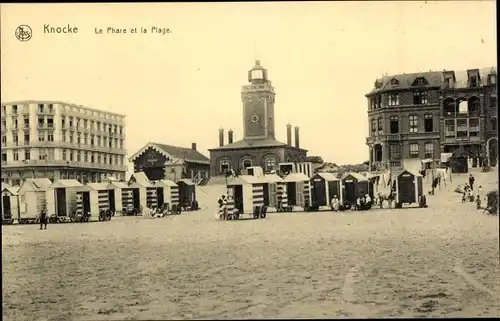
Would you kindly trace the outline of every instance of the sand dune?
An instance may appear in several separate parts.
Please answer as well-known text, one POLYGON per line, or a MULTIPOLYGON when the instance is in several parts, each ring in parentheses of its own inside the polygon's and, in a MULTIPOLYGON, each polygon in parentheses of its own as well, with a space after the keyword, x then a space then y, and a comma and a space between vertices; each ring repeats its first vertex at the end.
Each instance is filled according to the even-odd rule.
MULTIPOLYGON (((39 231, 36 226, 3 226, 3 292, 5 320, 76 320, 254 318, 399 317, 435 317, 500 316, 499 226, 498 217, 480 214, 472 203, 461 204, 459 195, 445 190, 429 198, 428 209, 379 210, 335 214, 330 212, 271 214, 266 220, 214 221, 212 215, 223 187, 206 186, 197 196, 203 210, 160 219, 147 220, 139 217, 121 217, 102 223, 49 225, 48 231, 39 231)), ((478 183, 494 185, 497 176, 497 172, 477 176, 478 183)))

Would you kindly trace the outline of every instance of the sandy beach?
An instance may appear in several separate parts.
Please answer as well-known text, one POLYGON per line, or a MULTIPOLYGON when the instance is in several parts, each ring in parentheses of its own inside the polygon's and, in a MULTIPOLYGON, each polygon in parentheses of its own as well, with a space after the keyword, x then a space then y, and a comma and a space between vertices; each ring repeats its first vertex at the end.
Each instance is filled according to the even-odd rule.
MULTIPOLYGON (((498 216, 482 214, 473 203, 461 204, 459 195, 443 189, 438 195, 428 197, 429 208, 388 209, 365 212, 328 212, 271 214, 264 220, 214 221, 213 216, 218 190, 213 186, 208 186, 198 193, 202 210, 159 219, 144 219, 140 217, 115 217, 110 222, 81 224, 54 224, 41 232, 36 225, 3 226, 3 311, 5 320, 86 320, 272 318, 385 317, 463 317, 500 315, 499 225, 498 216)), ((497 183, 497 171, 486 174, 477 174, 476 183, 491 187, 497 183)))

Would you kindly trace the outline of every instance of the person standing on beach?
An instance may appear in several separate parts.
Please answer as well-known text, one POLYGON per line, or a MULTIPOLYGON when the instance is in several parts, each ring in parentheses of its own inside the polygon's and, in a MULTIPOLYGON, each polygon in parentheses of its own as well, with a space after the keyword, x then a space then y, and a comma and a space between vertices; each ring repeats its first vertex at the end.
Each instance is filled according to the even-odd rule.
POLYGON ((475 179, 472 174, 470 174, 469 179, 470 190, 471 188, 472 192, 474 188, 473 187, 473 186, 475 179))
POLYGON ((40 229, 41 231, 44 224, 45 228, 46 230, 47 228, 47 210, 45 206, 44 206, 41 211, 40 216, 40 229))

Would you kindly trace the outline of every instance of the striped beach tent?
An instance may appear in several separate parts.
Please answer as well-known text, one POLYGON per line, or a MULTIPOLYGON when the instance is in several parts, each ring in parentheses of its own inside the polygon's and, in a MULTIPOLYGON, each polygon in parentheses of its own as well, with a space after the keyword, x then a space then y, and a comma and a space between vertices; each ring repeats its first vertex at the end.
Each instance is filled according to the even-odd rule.
POLYGON ((283 181, 286 186, 286 191, 288 198, 288 206, 299 206, 305 208, 311 205, 311 191, 310 178, 306 174, 300 173, 291 173, 284 177, 283 181))
POLYGON ((240 175, 240 176, 229 179, 227 185, 229 198, 234 198, 234 207, 238 209, 240 213, 246 213, 250 214, 253 213, 255 207, 264 205, 264 184, 262 180, 253 176, 245 175, 240 175))

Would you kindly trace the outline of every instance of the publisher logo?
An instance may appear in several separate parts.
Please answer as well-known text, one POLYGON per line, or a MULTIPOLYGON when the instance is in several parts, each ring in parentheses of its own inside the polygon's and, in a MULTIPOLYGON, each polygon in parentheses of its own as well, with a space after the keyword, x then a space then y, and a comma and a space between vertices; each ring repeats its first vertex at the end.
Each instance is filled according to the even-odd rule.
POLYGON ((25 42, 29 41, 32 37, 32 30, 29 26, 25 25, 21 25, 16 28, 15 33, 16 38, 20 41, 25 42))

